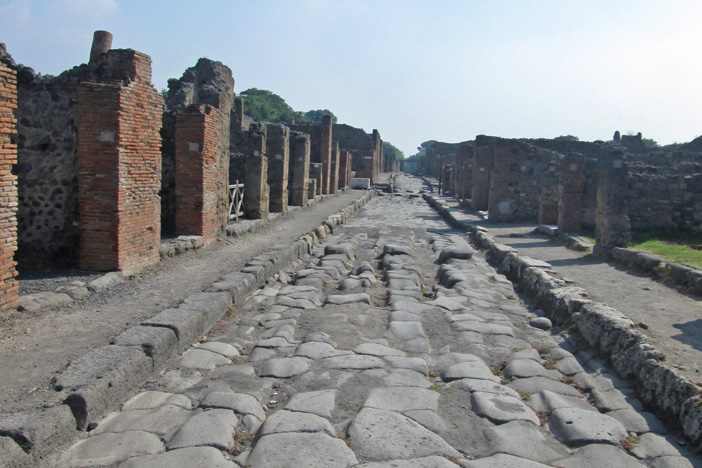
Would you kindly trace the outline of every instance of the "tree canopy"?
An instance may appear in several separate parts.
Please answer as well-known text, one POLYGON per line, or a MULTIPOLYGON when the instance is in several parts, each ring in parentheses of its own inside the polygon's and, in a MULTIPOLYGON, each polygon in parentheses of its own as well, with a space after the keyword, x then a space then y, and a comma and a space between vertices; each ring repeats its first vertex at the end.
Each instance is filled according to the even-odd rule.
POLYGON ((383 155, 391 157, 394 156, 396 160, 404 159, 404 153, 396 147, 387 141, 383 141, 383 155))
POLYGON ((289 123, 308 123, 321 124, 323 115, 331 115, 334 123, 338 122, 336 116, 330 111, 326 109, 311 110, 306 112, 295 111, 291 106, 287 104, 283 98, 271 91, 254 88, 250 88, 240 93, 240 97, 244 99, 244 107, 245 113, 257 121, 289 123))

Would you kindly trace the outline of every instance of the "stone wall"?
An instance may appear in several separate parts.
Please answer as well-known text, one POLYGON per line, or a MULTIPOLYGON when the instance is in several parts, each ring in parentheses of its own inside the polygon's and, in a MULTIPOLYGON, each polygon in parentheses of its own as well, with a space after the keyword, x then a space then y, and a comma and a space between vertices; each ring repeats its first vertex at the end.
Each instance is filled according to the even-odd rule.
POLYGON ((289 153, 290 157, 289 168, 289 204, 293 206, 305 206, 307 202, 308 198, 310 158, 310 135, 299 132, 291 132, 289 140, 290 148, 289 153))
POLYGON ((11 172, 17 161, 17 148, 13 140, 16 135, 16 122, 13 113, 17 106, 17 84, 15 72, 0 60, 0 310, 14 305, 18 298, 18 283, 16 279, 17 272, 15 266, 14 255, 17 249, 17 177, 11 172))
POLYGON ((161 185, 161 144, 160 131, 164 100, 151 84, 151 60, 147 55, 131 50, 112 50, 101 57, 100 81, 82 83, 79 88, 78 140, 79 145, 77 150, 80 224, 79 265, 82 270, 120 270, 126 274, 131 274, 159 260, 160 235, 160 199, 158 195, 161 185))
POLYGON ((274 212, 287 213, 288 205, 289 154, 290 150, 290 131, 288 127, 282 124, 267 124, 267 131, 266 154, 268 158, 268 171, 267 180, 270 187, 270 211, 274 212))

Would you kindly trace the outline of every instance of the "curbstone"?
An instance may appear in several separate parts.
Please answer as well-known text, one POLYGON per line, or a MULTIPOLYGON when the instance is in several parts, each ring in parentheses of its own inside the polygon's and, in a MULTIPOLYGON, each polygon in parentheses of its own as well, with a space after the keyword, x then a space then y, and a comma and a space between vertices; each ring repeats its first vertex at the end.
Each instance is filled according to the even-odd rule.
POLYGON ((75 419, 78 430, 91 429, 108 413, 117 409, 120 403, 128 398, 151 375, 152 365, 151 359, 136 347, 109 345, 94 349, 71 363, 65 371, 55 378, 55 390, 71 392, 63 403, 69 406, 75 419))
POLYGON ((239 303, 255 290, 256 278, 254 275, 247 273, 237 272, 226 275, 212 285, 208 290, 208 292, 227 292, 231 297, 234 304, 239 303))
POLYGON ((196 311, 202 313, 204 320, 205 331, 212 327, 224 314, 232 304, 232 298, 227 292, 205 292, 193 294, 185 298, 183 303, 178 306, 178 309, 196 311))
POLYGON ((116 271, 114 272, 110 272, 103 276, 88 283, 87 286, 88 290, 94 293, 103 291, 117 284, 124 283, 124 279, 121 272, 116 271))
POLYGON ((116 337, 112 339, 111 344, 119 346, 139 346, 147 356, 152 359, 154 371, 166 366, 168 360, 177 356, 178 344, 178 339, 174 331, 168 328, 163 327, 141 326, 136 326, 126 330, 116 337))
POLYGON ((159 327, 165 327, 171 329, 175 333, 178 340, 178 353, 181 353, 206 332, 205 320, 204 316, 198 311, 183 309, 167 309, 140 324, 144 326, 159 327))

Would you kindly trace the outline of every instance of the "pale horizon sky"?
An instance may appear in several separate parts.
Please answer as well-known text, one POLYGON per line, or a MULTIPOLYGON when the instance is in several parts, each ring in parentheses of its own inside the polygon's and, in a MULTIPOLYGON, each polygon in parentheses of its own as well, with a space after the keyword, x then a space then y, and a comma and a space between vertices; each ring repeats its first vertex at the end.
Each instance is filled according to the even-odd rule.
POLYGON ((691 0, 558 1, 554 0, 455 1, 383 0, 202 0, 196 3, 177 0, 0 0, 0 38, 16 62, 30 66, 40 73, 56 75, 88 60, 93 31, 103 29, 114 34, 113 48, 131 48, 151 55, 154 87, 164 89, 169 78, 178 78, 202 56, 221 61, 232 69, 237 93, 249 88, 267 89, 281 96, 297 111, 328 108, 343 122, 370 131, 376 127, 384 139, 412 156, 421 142, 432 139, 450 142, 471 140, 479 133, 505 137, 549 138, 570 134, 584 140, 611 139, 614 131, 642 133, 662 144, 689 141, 702 134, 702 2, 691 0))

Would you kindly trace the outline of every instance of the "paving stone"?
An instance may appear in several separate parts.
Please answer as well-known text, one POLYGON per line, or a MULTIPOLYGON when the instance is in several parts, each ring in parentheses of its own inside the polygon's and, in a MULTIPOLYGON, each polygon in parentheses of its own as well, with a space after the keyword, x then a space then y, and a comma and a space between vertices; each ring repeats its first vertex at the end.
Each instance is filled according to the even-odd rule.
POLYGON ((226 459, 220 450, 212 447, 189 447, 170 451, 160 454, 132 458, 119 465, 120 468, 191 468, 196 467, 219 468, 238 468, 239 465, 226 459))
POLYGON ((338 350, 329 344, 324 342, 306 342, 297 346, 295 352, 295 356, 307 357, 313 359, 324 359, 322 358, 353 354, 349 351, 343 350, 338 350))
POLYGON ((15 468, 33 468, 35 464, 31 456, 27 453, 12 439, 10 437, 0 436, 0 466, 15 468))
POLYGON ((649 461, 647 465, 651 468, 695 468, 691 462, 686 458, 679 456, 663 456, 649 461))
POLYGON ((487 335, 504 335, 514 337, 514 332, 512 328, 508 326, 491 323, 487 323, 471 321, 460 321, 453 324, 454 329, 461 331, 470 331, 487 335))
POLYGON ((358 354, 363 354, 383 357, 390 356, 406 356, 406 353, 400 350, 379 344, 378 343, 369 343, 363 343, 357 346, 353 351, 358 354))
POLYGON ((446 367, 441 371, 441 379, 447 382, 462 379, 482 379, 498 383, 502 380, 493 374, 484 362, 480 361, 468 361, 464 362, 460 362, 446 367))
POLYGON ((633 432, 639 434, 647 432, 666 433, 667 430, 661 421, 653 414, 649 412, 638 412, 630 408, 611 411, 605 414, 614 418, 622 423, 628 432, 633 432))
POLYGON ((645 433, 640 436, 637 444, 631 451, 632 454, 641 459, 650 458, 656 458, 664 456, 677 456, 681 455, 679 450, 661 435, 650 433, 645 433))
POLYGON ((210 370, 216 368, 214 367, 231 364, 231 359, 227 358, 220 354, 203 349, 193 348, 184 353, 180 359, 180 365, 189 368, 210 370))
POLYGON ((434 369, 442 370, 447 367, 454 364, 461 362, 484 362, 479 357, 473 354, 463 353, 450 352, 441 355, 434 359, 431 367, 434 369))
POLYGON ((176 393, 180 393, 184 392, 200 382, 203 378, 201 373, 199 371, 192 369, 173 369, 175 370, 170 370, 164 373, 162 380, 166 391, 176 393))
POLYGON ((370 461, 376 461, 417 458, 433 455, 437 455, 449 457, 460 457, 460 454, 440 437, 411 419, 398 413, 370 408, 364 408, 354 417, 349 426, 347 432, 353 447, 362 459, 370 461))
POLYGON ((393 460, 382 462, 374 462, 358 465, 358 468, 455 468, 459 466, 443 457, 434 456, 425 457, 406 460, 393 460))
POLYGON ((582 468, 605 467, 630 468, 642 468, 646 466, 628 454, 623 449, 611 445, 595 444, 591 444, 583 447, 576 452, 574 456, 553 462, 553 466, 564 468, 582 468))
POLYGON ((427 364, 425 360, 421 358, 417 357, 395 356, 386 356, 384 359, 392 366, 396 368, 400 368, 411 369, 421 373, 426 376, 429 372, 427 364))
POLYGON ((318 306, 313 302, 307 299, 295 299, 285 296, 279 296, 276 300, 276 304, 284 306, 291 308, 296 308, 300 309, 309 310, 316 309, 318 306))
POLYGON ((309 363, 308 359, 300 357, 294 357, 290 358, 276 358, 268 360, 265 364, 259 375, 262 377, 288 378, 305 372, 309 369, 309 363))
POLYGON ((258 440, 246 460, 246 464, 252 467, 281 468, 297 467, 316 468, 347 468, 357 465, 358 461, 355 455, 342 439, 331 437, 323 433, 316 432, 310 433, 296 433, 267 434, 258 440))
POLYGON ((435 299, 431 301, 424 303, 427 305, 436 306, 449 311, 454 312, 464 310, 467 308, 459 302, 442 296, 435 299))
POLYGON ((348 277, 341 281, 339 288, 339 290, 344 291, 348 291, 353 290, 359 288, 366 288, 371 286, 371 282, 366 279, 356 278, 352 278, 348 277))
POLYGON ((100 434, 78 442, 61 455, 58 466, 77 467, 111 466, 130 458, 164 452, 165 448, 158 436, 142 431, 128 431, 121 433, 108 433, 100 434))
POLYGON ((580 409, 570 408, 562 408, 552 412, 548 422, 549 428, 556 438, 569 445, 576 446, 587 444, 601 443, 618 444, 620 440, 628 439, 628 433, 622 424, 615 419, 605 415, 580 409))
POLYGON ((404 341, 419 337, 424 338, 425 334, 424 330, 420 322, 391 322, 388 327, 388 331, 396 338, 404 341))
POLYGON ((161 406, 172 405, 180 407, 187 410, 192 409, 192 402, 186 395, 155 391, 146 391, 138 394, 126 402, 122 407, 122 411, 137 410, 142 410, 153 409, 161 406))
POLYGON ((514 360, 519 360, 526 359, 535 361, 541 364, 542 360, 541 357, 537 350, 531 347, 526 349, 521 350, 511 355, 507 360, 508 363, 514 360))
POLYGON ((395 368, 397 369, 390 369, 382 379, 382 384, 389 387, 396 386, 405 387, 409 386, 426 388, 430 388, 430 383, 424 376, 424 375, 416 371, 409 369, 395 368))
POLYGON ((421 353, 429 353, 431 349, 428 341, 426 338, 418 337, 405 341, 401 346, 401 348, 406 351, 412 353, 420 354, 421 353))
POLYGON ((412 257, 414 253, 412 247, 393 243, 388 243, 383 246, 383 255, 390 255, 394 256, 401 255, 405 255, 409 257, 412 257))
POLYGON ((19 311, 35 312, 45 308, 58 306, 72 303, 73 301, 72 297, 65 293, 59 292, 46 291, 20 296, 17 302, 17 307, 19 311))
POLYGON ((302 432, 309 433, 316 432, 325 433, 332 437, 337 437, 336 431, 328 420, 315 414, 284 410, 280 410, 268 417, 258 433, 259 437, 271 434, 291 432, 302 432))
POLYGON ((326 418, 330 418, 335 405, 337 390, 333 389, 326 389, 315 391, 305 392, 294 394, 283 408, 287 410, 314 414, 326 418))
MULTIPOLYGON (((413 302, 408 300, 400 300, 393 303, 391 309, 394 311, 399 311, 411 313, 420 315, 428 311, 432 310, 432 307, 422 303, 413 302)), ((413 292, 401 291, 401 293, 406 294, 413 294, 413 292)))
POLYGON ((545 317, 537 317, 535 318, 534 318, 529 321, 529 325, 535 328, 543 330, 550 330, 552 327, 552 321, 545 317))
POLYGON ((220 354, 225 357, 228 358, 239 356, 240 354, 237 348, 230 344, 221 342, 212 341, 208 342, 195 344, 194 348, 203 349, 209 351, 220 354))
POLYGON ((511 396, 517 398, 521 397, 518 392, 508 387, 489 380, 465 378, 463 379, 455 380, 447 384, 447 387, 465 390, 471 392, 481 392, 492 393, 511 396))
POLYGON ((531 393, 537 393, 543 390, 548 390, 555 393, 578 397, 582 395, 578 390, 571 386, 554 380, 542 377, 532 377, 530 378, 523 378, 514 380, 509 383, 509 386, 516 391, 531 393))
POLYGON ((531 396, 528 401, 528 405, 536 412, 545 411, 553 411, 560 408, 575 408, 597 412, 597 411, 585 398, 581 397, 568 396, 545 390, 531 396))
POLYGON ((271 337, 273 338, 264 339, 257 342, 256 345, 257 348, 275 348, 287 346, 291 344, 286 338, 280 337, 271 337))
POLYGON ((336 348, 336 344, 330 337, 327 333, 320 332, 316 332, 310 334, 305 337, 304 342, 322 342, 327 343, 336 348))
POLYGON ((189 411, 177 406, 167 405, 149 410, 135 410, 116 413, 112 413, 99 423, 93 434, 98 434, 114 432, 117 433, 128 431, 143 431, 155 434, 165 440, 169 440, 174 432, 193 414, 193 411, 189 411))
POLYGON ((438 407, 439 395, 437 392, 417 387, 381 387, 372 389, 363 406, 366 407, 391 411, 404 412, 414 410, 428 410, 437 411, 438 407))
POLYGON ((328 295, 325 301, 325 304, 330 304, 339 305, 355 303, 364 303, 370 305, 371 303, 370 296, 365 293, 355 293, 357 294, 335 295, 328 295))
POLYGON ((252 415, 256 417, 261 421, 265 420, 266 416, 265 412, 260 404, 258 399, 251 395, 243 393, 238 393, 218 391, 214 391, 207 394, 200 404, 200 408, 215 408, 232 410, 236 413, 243 415, 252 415))
POLYGON ((262 347, 255 347, 248 356, 247 359, 250 362, 255 362, 264 360, 269 359, 278 355, 277 351, 273 349, 262 347))
POLYGON ((319 290, 323 290, 325 283, 321 278, 313 277, 304 277, 296 280, 295 283, 296 286, 310 286, 314 287, 319 290))
POLYGON ((223 450, 229 450, 233 444, 235 431, 239 421, 237 417, 232 411, 224 409, 212 409, 202 412, 198 412, 188 419, 182 427, 174 434, 172 438, 167 444, 169 450, 188 447, 205 446, 211 446, 223 450))
POLYGON ((459 314, 447 315, 447 320, 451 323, 465 321, 470 321, 485 322, 485 319, 471 313, 461 313, 459 314))
POLYGON ((497 454, 492 456, 477 460, 473 460, 462 463, 462 468, 547 468, 550 466, 537 462, 505 454, 497 454))
POLYGON ((505 367, 503 373, 505 379, 511 380, 515 378, 542 377, 558 380, 562 375, 557 371, 545 369, 542 365, 535 361, 530 359, 516 359, 510 361, 505 367))
POLYGON ((543 463, 547 463, 567 457, 570 452, 553 438, 548 441, 539 428, 528 422, 522 421, 515 421, 485 429, 483 433, 490 445, 490 449, 496 453, 503 453, 543 463))
POLYGON ((511 421, 522 420, 530 422, 539 427, 540 422, 535 413, 518 398, 506 395, 483 392, 474 392, 470 394, 473 411, 477 414, 488 419, 497 424, 505 423, 511 421))
POLYGON ((331 369, 364 369, 381 368, 385 366, 385 363, 382 359, 375 356, 361 355, 345 355, 343 356, 339 356, 322 359, 321 362, 323 367, 331 369))
POLYGON ((563 374, 572 376, 579 373, 584 371, 582 367, 579 363, 576 358, 571 356, 572 357, 566 357, 557 361, 555 364, 555 368, 563 374))

